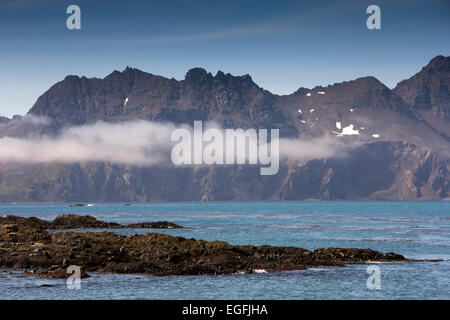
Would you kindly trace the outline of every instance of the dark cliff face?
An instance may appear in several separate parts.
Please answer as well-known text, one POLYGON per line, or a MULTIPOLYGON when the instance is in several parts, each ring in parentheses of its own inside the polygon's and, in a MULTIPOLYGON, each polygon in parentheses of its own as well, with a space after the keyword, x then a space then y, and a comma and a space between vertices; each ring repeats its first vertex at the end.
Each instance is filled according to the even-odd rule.
POLYGON ((259 176, 259 166, 210 166, 188 167, 156 166, 145 168, 96 162, 75 164, 50 163, 43 165, 0 164, 0 201, 131 201, 254 200, 355 199, 424 200, 449 199, 450 143, 445 130, 449 130, 448 113, 450 100, 448 92, 449 58, 440 56, 435 58, 415 76, 399 83, 396 89, 391 90, 371 76, 323 87, 301 88, 291 95, 281 96, 274 95, 255 84, 249 75, 235 76, 219 72, 215 76, 200 68, 189 69, 184 80, 178 81, 128 68, 121 72, 115 71, 103 79, 90 79, 71 76, 56 84, 40 97, 30 110, 29 115, 48 117, 54 121, 49 125, 32 128, 20 121, 15 124, 10 119, 0 135, 25 136, 29 130, 40 133, 51 134, 64 127, 96 122, 100 120, 114 122, 138 119, 192 124, 193 120, 214 120, 225 127, 236 128, 280 128, 280 136, 307 139, 313 137, 336 136, 338 122, 343 127, 351 125, 360 132, 357 136, 341 137, 344 144, 352 145, 357 137, 360 144, 344 156, 304 161, 283 160, 276 176, 259 176))
POLYGON ((419 72, 410 78, 399 83, 393 91, 401 97, 407 103, 409 107, 415 110, 430 110, 437 116, 446 120, 450 120, 450 96, 449 92, 450 82, 450 57, 438 56, 433 59, 419 72))
POLYGON ((216 77, 200 68, 195 68, 187 72, 185 79, 181 81, 172 80, 146 73, 136 69, 127 68, 122 72, 115 71, 103 79, 88 79, 83 77, 69 76, 51 88, 39 98, 28 114, 39 116, 48 116, 61 126, 76 125, 95 122, 99 120, 118 121, 141 119, 160 121, 170 121, 176 123, 191 123, 195 120, 214 120, 226 127, 280 128, 282 135, 294 137, 297 133, 289 118, 284 117, 277 108, 274 101, 274 96, 256 85, 248 75, 238 77, 218 71, 216 77))

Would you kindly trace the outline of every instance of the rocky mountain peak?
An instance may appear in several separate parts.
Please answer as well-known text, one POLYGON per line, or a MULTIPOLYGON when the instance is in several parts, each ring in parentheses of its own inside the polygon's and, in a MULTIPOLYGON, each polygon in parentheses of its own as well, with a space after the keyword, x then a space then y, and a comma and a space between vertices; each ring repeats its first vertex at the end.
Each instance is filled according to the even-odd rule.
POLYGON ((368 76, 364 77, 358 78, 354 80, 354 83, 367 89, 388 88, 376 78, 372 76, 368 76))
POLYGON ((66 83, 70 82, 72 83, 74 82, 78 82, 81 78, 79 76, 75 75, 69 75, 65 77, 63 81, 60 82, 64 82, 66 83))
POLYGON ((361 95, 367 94, 371 94, 375 92, 389 94, 390 89, 387 87, 376 78, 372 76, 366 76, 354 80, 346 81, 341 82, 326 86, 317 86, 311 89, 303 87, 301 87, 294 92, 293 95, 304 95, 310 92, 326 91, 328 94, 333 93, 339 92, 340 95, 345 94, 349 94, 353 95, 357 94, 361 95))
POLYGON ((235 76, 230 73, 225 73, 220 70, 214 76, 209 72, 202 68, 197 67, 189 70, 186 75, 184 81, 188 84, 193 85, 197 85, 201 86, 207 84, 216 86, 220 86, 233 87, 236 89, 246 89, 250 87, 258 87, 253 81, 251 76, 247 74, 240 76, 235 76))
MULTIPOLYGON (((361 77, 354 80, 346 81, 327 86, 327 89, 337 88, 341 89, 346 88, 351 88, 352 90, 356 90, 360 92, 367 92, 380 90, 383 91, 390 89, 387 87, 376 78, 372 76, 367 76, 365 77, 361 77)), ((317 87, 318 89, 324 87, 317 87)))
POLYGON ((426 70, 430 72, 448 72, 450 69, 450 55, 449 57, 445 57, 441 55, 434 57, 422 70, 426 70))
POLYGON ((301 87, 291 95, 300 99, 309 97, 307 101, 314 102, 322 105, 326 104, 333 105, 341 105, 353 108, 373 109, 378 108, 395 110, 401 113, 405 111, 406 107, 398 96, 376 78, 371 76, 367 76, 348 81, 333 84, 325 87, 321 86, 317 86, 311 89, 301 87))
POLYGON ((125 80, 131 80, 140 77, 148 77, 153 75, 149 73, 147 73, 136 68, 133 68, 128 66, 121 72, 117 70, 116 70, 104 78, 104 80, 114 79, 125 80))

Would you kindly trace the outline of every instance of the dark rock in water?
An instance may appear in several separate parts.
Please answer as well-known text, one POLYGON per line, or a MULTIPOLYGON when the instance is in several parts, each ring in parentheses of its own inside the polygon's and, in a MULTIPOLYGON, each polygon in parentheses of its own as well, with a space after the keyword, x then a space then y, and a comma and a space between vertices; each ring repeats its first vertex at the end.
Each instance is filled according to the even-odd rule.
POLYGON ((386 253, 382 253, 375 250, 367 249, 336 248, 320 248, 315 250, 312 254, 316 261, 334 261, 362 262, 374 261, 391 260, 396 260, 400 261, 405 259, 403 256, 392 252, 386 253))
POLYGON ((45 231, 39 227, 35 227, 25 226, 17 224, 0 224, 0 241, 4 241, 14 243, 32 242, 43 241, 47 241, 50 239, 50 235, 45 231))
POLYGON ((130 228, 149 228, 164 229, 168 229, 185 228, 182 226, 171 222, 165 221, 159 221, 157 222, 146 222, 140 223, 130 224, 125 227, 130 228))
MULTIPOLYGON (((162 276, 167 275, 206 275, 244 273, 264 273, 268 270, 285 270, 304 269, 310 267, 338 267, 346 264, 374 262, 410 261, 401 255, 393 253, 384 253, 368 249, 331 248, 312 251, 303 248, 293 247, 234 245, 221 241, 209 241, 182 238, 163 234, 151 233, 139 235, 124 236, 109 232, 71 232, 65 231, 50 234, 38 224, 34 226, 14 224, 0 224, 0 267, 34 269, 41 271, 27 273, 44 278, 64 278, 68 276, 66 269, 69 265, 80 266, 81 270, 92 270, 97 272, 118 273, 142 273, 162 276)), ((65 215, 56 220, 65 228, 73 223, 79 226, 81 221, 92 223, 105 223, 88 217, 72 217, 72 215, 65 215)), ((81 276, 88 276, 84 272, 81 276)))
POLYGON ((104 222, 97 219, 89 215, 83 216, 71 214, 65 214, 56 217, 53 221, 50 228, 53 229, 72 229, 95 228, 116 228, 120 226, 119 224, 111 222, 104 222))
POLYGON ((0 225, 13 224, 17 224, 23 226, 33 227, 38 228, 48 228, 51 224, 51 222, 33 217, 31 217, 27 218, 18 216, 10 215, 5 215, 1 217, 0 218, 0 225))

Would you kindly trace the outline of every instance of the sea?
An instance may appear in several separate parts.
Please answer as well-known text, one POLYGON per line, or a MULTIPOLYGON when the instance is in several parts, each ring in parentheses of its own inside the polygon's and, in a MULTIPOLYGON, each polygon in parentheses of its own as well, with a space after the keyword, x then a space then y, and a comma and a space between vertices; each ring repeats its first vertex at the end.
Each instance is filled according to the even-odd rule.
POLYGON ((52 220, 60 214, 69 213, 94 216, 99 219, 124 224, 151 221, 167 220, 189 228, 183 229, 113 229, 108 231, 124 234, 155 232, 190 238, 225 241, 234 244, 293 246, 310 249, 334 247, 367 248, 383 251, 400 253, 407 258, 432 261, 352 265, 336 268, 311 268, 306 270, 284 271, 262 270, 258 273, 208 276, 173 276, 129 275, 92 273, 90 278, 82 279, 79 287, 69 286, 63 279, 42 279, 23 275, 23 270, 0 269, 0 299, 180 299, 409 299, 450 299, 450 201, 327 201, 281 202, 271 201, 267 202, 172 202, 132 203, 128 206, 123 203, 97 203, 82 207, 70 207, 69 203, 45 204, 14 204, 0 205, 0 215, 9 214, 52 220))

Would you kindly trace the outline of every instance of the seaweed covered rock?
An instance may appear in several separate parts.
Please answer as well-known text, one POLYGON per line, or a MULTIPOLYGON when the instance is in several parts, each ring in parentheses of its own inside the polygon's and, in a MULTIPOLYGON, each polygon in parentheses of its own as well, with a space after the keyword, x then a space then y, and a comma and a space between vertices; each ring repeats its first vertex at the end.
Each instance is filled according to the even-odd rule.
POLYGON ((0 218, 0 225, 14 224, 36 228, 41 228, 43 229, 48 228, 51 226, 51 222, 45 220, 39 219, 35 217, 31 217, 27 218, 13 215, 5 215, 1 217, 0 218))
POLYGON ((53 221, 51 225, 51 229, 72 229, 95 228, 114 228, 121 227, 121 225, 116 223, 110 222, 104 222, 99 220, 94 217, 87 215, 84 216, 71 214, 64 214, 56 217, 53 221))
POLYGON ((36 228, 30 227, 26 225, 10 224, 0 225, 0 241, 11 242, 26 242, 45 241, 49 241, 51 238, 48 232, 40 228, 36 228))
POLYGON ((185 228, 182 226, 171 222, 165 221, 160 221, 156 222, 147 222, 131 224, 126 225, 127 228, 145 228, 164 229, 174 229, 185 228))
POLYGON ((312 253, 313 258, 317 261, 335 261, 362 262, 375 261, 398 260, 403 260, 406 258, 403 256, 392 252, 386 253, 382 253, 378 251, 369 249, 342 248, 318 248, 312 253))

